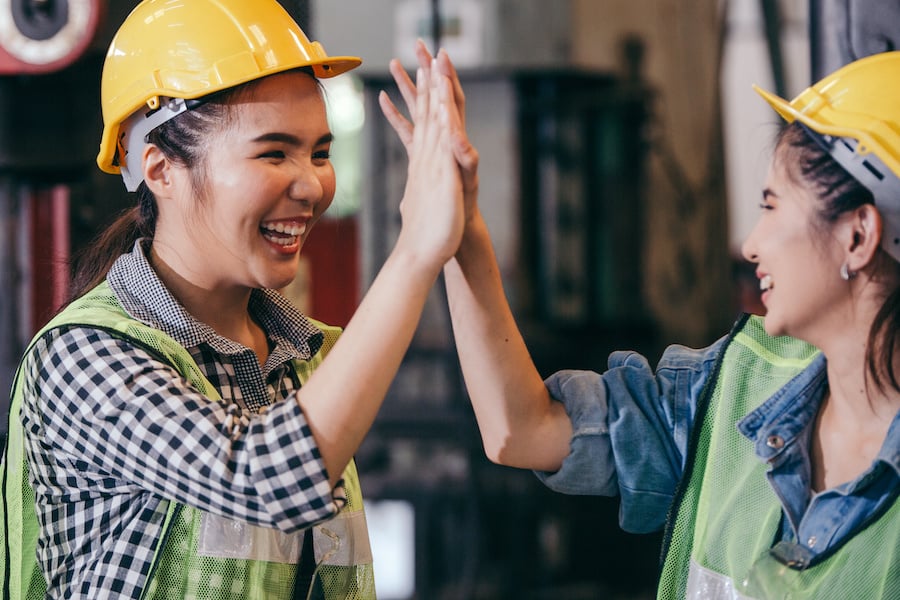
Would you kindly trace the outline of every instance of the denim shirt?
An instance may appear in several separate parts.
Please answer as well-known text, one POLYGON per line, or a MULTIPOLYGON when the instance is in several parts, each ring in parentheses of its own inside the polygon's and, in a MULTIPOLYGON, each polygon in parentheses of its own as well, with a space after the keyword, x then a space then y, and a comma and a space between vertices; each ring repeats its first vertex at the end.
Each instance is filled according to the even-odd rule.
MULTIPOLYGON (((574 427, 570 453, 557 473, 535 472, 550 489, 571 494, 621 495, 619 522, 624 530, 638 533, 654 531, 663 527, 685 465, 687 448, 700 395, 728 338, 723 338, 707 348, 697 350, 675 345, 666 349, 654 372, 644 357, 634 352, 615 352, 609 358, 609 369, 602 374, 590 371, 559 371, 545 381, 551 396, 563 403, 574 427)), ((893 504, 900 492, 900 411, 894 419, 880 452, 868 470, 852 481, 812 496, 809 445, 814 421, 827 386, 825 357, 820 354, 808 367, 736 425, 751 442, 759 459, 771 464, 767 478, 781 501, 785 516, 779 550, 804 563, 817 554, 829 553, 893 504)))

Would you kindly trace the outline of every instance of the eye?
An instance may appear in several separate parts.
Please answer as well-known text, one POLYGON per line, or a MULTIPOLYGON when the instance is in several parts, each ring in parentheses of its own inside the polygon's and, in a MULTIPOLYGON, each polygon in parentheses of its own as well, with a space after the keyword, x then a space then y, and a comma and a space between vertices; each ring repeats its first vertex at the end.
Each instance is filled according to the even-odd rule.
POLYGON ((773 205, 768 203, 769 202, 760 202, 758 206, 762 210, 773 210, 774 206, 773 205))
POLYGON ((265 158, 276 159, 280 160, 285 158, 285 153, 280 150, 269 150, 271 151, 264 152, 259 155, 260 158, 265 158))
POLYGON ((325 161, 330 159, 330 149, 325 149, 314 152, 312 156, 313 160, 320 161, 325 161))

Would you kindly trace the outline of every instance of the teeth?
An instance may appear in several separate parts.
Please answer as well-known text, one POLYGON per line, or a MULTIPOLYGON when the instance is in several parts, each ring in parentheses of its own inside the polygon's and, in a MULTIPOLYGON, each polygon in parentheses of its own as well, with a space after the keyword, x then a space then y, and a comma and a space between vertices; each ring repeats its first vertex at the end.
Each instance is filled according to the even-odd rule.
POLYGON ((306 224, 297 225, 297 224, 286 224, 282 222, 272 223, 263 224, 263 228, 269 231, 286 234, 292 236, 297 236, 302 235, 306 229, 306 224))
POLYGON ((772 280, 771 275, 767 275, 760 279, 760 290, 765 291, 771 288, 772 280))
POLYGON ((297 243, 297 238, 303 234, 306 230, 306 224, 302 224, 277 222, 263 224, 261 228, 264 232, 264 237, 271 242, 283 246, 289 246, 297 243), (275 233, 280 235, 269 235, 275 233))
POLYGON ((296 241, 296 237, 279 238, 267 237, 265 238, 278 245, 287 246, 292 244, 296 241))

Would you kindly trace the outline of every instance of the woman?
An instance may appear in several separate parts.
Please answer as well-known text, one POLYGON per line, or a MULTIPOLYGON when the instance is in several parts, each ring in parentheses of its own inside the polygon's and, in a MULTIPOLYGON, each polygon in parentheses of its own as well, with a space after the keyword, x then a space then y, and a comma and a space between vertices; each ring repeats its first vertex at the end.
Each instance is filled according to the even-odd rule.
MULTIPOLYGON (((654 370, 636 353, 614 352, 606 372, 561 371, 541 381, 506 302, 487 227, 475 203, 477 153, 463 140, 454 144, 467 192, 466 227, 459 250, 445 270, 454 333, 465 378, 489 459, 504 465, 533 469, 550 488, 569 494, 620 495, 620 525, 636 533, 666 528, 659 598, 736 598, 900 599, 900 354, 900 104, 885 83, 900 78, 900 51, 861 59, 819 82, 791 102, 760 92, 790 123, 778 138, 762 198, 760 220, 742 247, 746 258, 756 264, 766 316, 741 318, 731 333, 702 351, 672 345, 654 370)), ((403 139, 411 139, 412 126, 387 102, 385 112, 403 139)), ((395 75, 408 103, 416 99, 412 83, 396 68, 395 75)), ((423 66, 430 61, 419 49, 423 66)))
POLYGON ((102 78, 104 130, 97 164, 106 172, 121 172, 128 188, 137 192, 138 204, 109 228, 88 257, 75 300, 33 339, 16 380, 9 449, 4 462, 5 593, 15 598, 307 598, 375 598, 371 559, 353 455, 370 426, 410 340, 431 285, 458 246, 463 224, 461 183, 448 140, 459 122, 448 81, 436 72, 418 78, 415 114, 420 126, 410 147, 409 176, 401 208, 403 226, 395 247, 340 339, 338 329, 305 318, 277 292, 295 277, 302 244, 335 195, 335 177, 329 158, 331 135, 317 78, 334 76, 360 64, 356 57, 329 57, 318 43, 311 43, 275 0, 144 0, 127 18, 111 43, 102 78))

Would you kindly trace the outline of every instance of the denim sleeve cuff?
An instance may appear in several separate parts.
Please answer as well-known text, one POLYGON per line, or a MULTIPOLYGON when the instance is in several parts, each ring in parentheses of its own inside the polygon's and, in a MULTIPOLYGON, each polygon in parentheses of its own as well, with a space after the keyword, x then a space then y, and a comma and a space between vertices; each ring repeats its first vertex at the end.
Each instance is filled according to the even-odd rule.
POLYGON ((607 423, 607 403, 605 387, 601 376, 594 371, 569 371, 557 372, 545 381, 551 397, 562 402, 572 423, 573 433, 569 454, 557 472, 534 471, 539 480, 555 491, 568 494, 615 496, 618 492, 617 479, 607 423))

